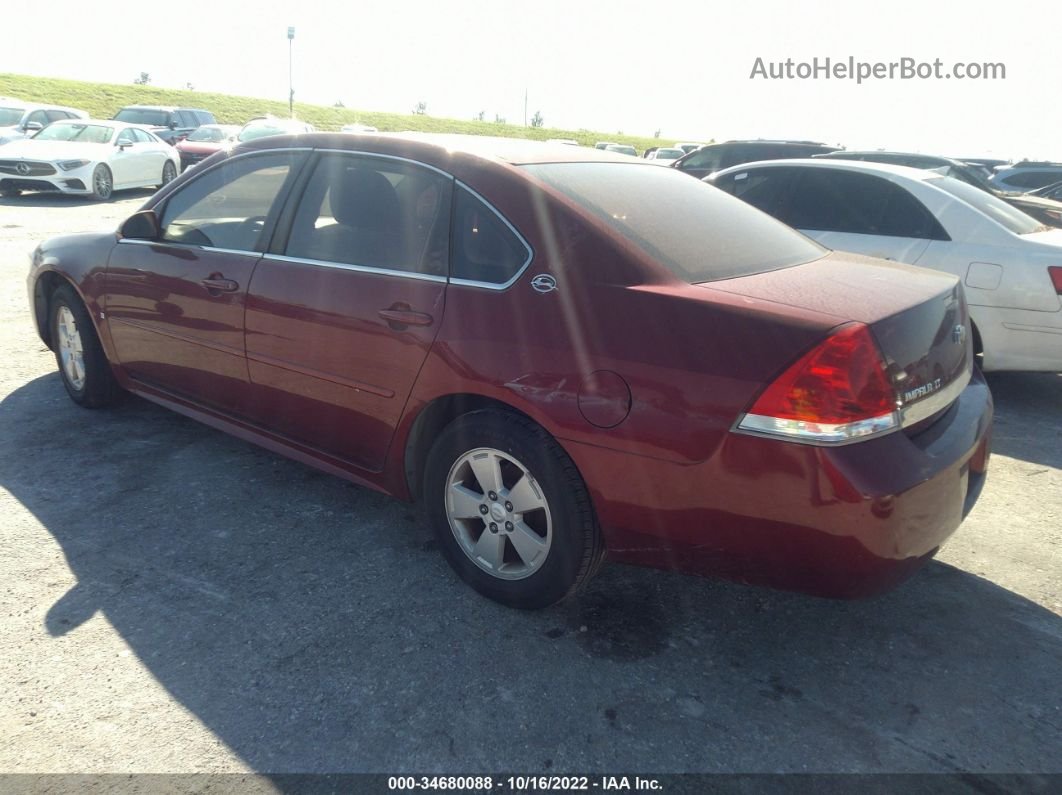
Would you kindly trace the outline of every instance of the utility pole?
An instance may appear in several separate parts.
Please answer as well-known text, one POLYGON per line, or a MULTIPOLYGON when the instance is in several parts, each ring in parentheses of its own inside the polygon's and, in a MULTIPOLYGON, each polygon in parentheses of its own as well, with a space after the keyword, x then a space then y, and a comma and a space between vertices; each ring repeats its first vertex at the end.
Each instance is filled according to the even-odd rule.
POLYGON ((294 95, 293 84, 293 41, 295 33, 295 28, 290 25, 287 29, 287 36, 289 43, 289 117, 294 119, 293 106, 293 99, 294 95))
POLYGON ((524 127, 527 128, 527 118, 528 96, 528 90, 526 86, 525 87, 524 112, 524 127))

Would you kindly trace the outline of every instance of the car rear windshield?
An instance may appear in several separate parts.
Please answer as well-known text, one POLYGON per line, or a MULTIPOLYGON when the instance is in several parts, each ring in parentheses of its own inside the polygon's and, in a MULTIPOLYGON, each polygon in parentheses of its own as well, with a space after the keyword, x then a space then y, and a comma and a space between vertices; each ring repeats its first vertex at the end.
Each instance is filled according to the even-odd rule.
POLYGON ((826 250, 799 233, 736 198, 678 171, 646 165, 611 163, 555 163, 524 166, 532 174, 574 200, 645 251, 681 279, 691 283, 720 280, 794 266, 822 257, 826 250))
POLYGON ((1044 226, 1037 220, 993 195, 953 178, 943 177, 927 179, 927 183, 943 190, 971 206, 1015 234, 1027 234, 1043 230, 1044 226))
POLYGON ((118 112, 114 118, 127 123, 148 125, 151 126, 167 126, 170 122, 170 112, 162 110, 150 109, 127 108, 118 112))
POLYGON ((24 108, 0 107, 0 127, 11 126, 17 125, 25 112, 24 108))

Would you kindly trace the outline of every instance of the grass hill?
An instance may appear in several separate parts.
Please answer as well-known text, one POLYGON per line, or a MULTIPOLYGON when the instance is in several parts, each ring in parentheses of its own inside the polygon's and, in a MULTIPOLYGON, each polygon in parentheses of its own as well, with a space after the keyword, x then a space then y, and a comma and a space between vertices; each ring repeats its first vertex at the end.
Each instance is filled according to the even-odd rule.
MULTIPOLYGON (((172 105, 204 108, 213 112, 220 123, 242 124, 252 117, 269 113, 284 117, 288 114, 287 104, 279 101, 223 94, 154 87, 150 85, 93 83, 80 81, 0 73, 0 96, 14 97, 27 101, 64 105, 84 110, 96 118, 111 118, 122 106, 134 104, 172 105)), ((482 121, 438 118, 428 115, 386 113, 322 106, 296 102, 294 108, 296 116, 322 130, 338 130, 343 124, 357 122, 377 127, 381 131, 405 131, 440 132, 503 136, 543 140, 550 138, 571 138, 588 147, 601 140, 633 145, 640 153, 646 148, 673 143, 671 138, 658 139, 584 130, 575 131, 550 128, 533 128, 482 121)))

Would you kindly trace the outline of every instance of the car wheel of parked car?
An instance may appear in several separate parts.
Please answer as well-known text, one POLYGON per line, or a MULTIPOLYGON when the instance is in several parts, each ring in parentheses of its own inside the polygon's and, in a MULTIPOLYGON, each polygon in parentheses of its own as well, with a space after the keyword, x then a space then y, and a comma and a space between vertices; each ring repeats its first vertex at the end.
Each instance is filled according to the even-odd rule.
POLYGON ((113 191, 113 178, 110 169, 105 165, 99 163, 94 170, 92 178, 92 196, 97 200, 104 201, 109 199, 113 191))
POLYGON ((52 345, 64 386, 75 403, 88 408, 101 408, 117 402, 123 393, 115 378, 103 350, 91 319, 80 298, 70 286, 65 285, 58 288, 52 296, 50 311, 50 326, 52 345))
POLYGON ((164 186, 174 179, 177 175, 176 168, 171 161, 167 161, 163 168, 161 181, 158 187, 160 188, 164 186))
POLYGON ((466 582, 485 596, 512 607, 541 608, 566 598, 586 583, 599 566, 605 552, 585 484, 571 459, 550 435, 525 417, 485 409, 463 415, 444 429, 432 449, 426 462, 423 495, 427 514, 449 563, 466 582))

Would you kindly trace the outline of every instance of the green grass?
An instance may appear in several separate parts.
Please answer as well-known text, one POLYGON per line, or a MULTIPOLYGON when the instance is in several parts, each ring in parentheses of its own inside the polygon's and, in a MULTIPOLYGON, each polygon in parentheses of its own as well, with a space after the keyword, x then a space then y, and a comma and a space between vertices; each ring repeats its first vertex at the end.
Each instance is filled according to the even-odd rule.
MULTIPOLYGON (((288 114, 288 105, 279 101, 213 93, 135 85, 108 84, 0 73, 0 96, 8 96, 30 101, 69 106, 86 111, 94 118, 110 118, 123 106, 134 104, 169 105, 204 108, 213 112, 221 124, 242 124, 252 117, 269 113, 284 117, 288 114)), ((388 113, 329 107, 295 102, 295 116, 322 130, 337 130, 345 123, 358 122, 376 127, 381 131, 420 131, 490 135, 541 140, 549 138, 571 138, 588 147, 601 140, 633 145, 640 153, 647 148, 672 143, 672 138, 658 139, 584 130, 575 131, 550 128, 531 128, 483 121, 447 119, 425 115, 388 113)), ((674 140, 699 140, 693 138, 674 140)))

